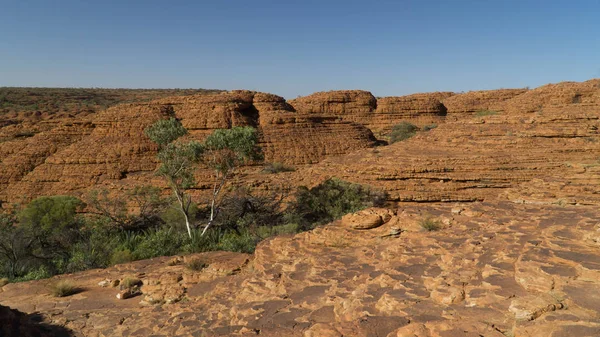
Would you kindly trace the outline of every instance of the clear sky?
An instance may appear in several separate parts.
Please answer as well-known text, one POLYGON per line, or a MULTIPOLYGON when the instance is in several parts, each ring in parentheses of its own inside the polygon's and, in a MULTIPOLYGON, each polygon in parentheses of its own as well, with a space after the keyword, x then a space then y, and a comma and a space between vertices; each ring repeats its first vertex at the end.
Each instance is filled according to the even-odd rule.
POLYGON ((567 80, 582 81, 600 76, 600 0, 541 1, 525 0, 399 0, 395 1, 315 0, 57 0, 0 0, 0 86, 250 89, 274 93, 289 98, 324 90, 345 89, 362 89, 372 91, 376 96, 399 95, 431 91, 462 91, 539 85, 567 80))

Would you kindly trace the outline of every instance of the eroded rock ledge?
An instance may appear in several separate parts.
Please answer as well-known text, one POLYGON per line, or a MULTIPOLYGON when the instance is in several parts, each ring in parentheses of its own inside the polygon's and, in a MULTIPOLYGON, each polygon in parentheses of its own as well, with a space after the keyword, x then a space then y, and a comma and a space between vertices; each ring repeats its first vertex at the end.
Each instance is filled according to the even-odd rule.
POLYGON ((550 336, 554 337, 593 336, 600 334, 600 252, 597 238, 599 211, 593 207, 523 205, 505 202, 497 204, 429 205, 417 208, 409 207, 389 211, 376 209, 356 215, 352 222, 338 222, 295 236, 273 238, 260 244, 254 255, 218 252, 181 257, 166 257, 58 277, 71 279, 85 288, 84 292, 61 299, 50 297, 45 287, 51 280, 6 285, 0 291, 0 303, 27 312, 43 311, 50 322, 64 325, 84 336, 253 336, 416 336, 420 337, 475 336, 550 336), (119 289, 97 285, 100 281, 119 279, 129 276, 142 279, 141 295, 123 300, 114 297, 119 289), (437 219, 441 230, 429 232, 420 229, 419 222, 426 217, 437 219), (188 260, 203 258, 209 266, 200 271, 192 271, 185 267, 188 260), (348 224, 370 223, 374 214, 383 222, 369 230, 348 224), (396 235, 389 235, 397 225, 402 230, 396 235))

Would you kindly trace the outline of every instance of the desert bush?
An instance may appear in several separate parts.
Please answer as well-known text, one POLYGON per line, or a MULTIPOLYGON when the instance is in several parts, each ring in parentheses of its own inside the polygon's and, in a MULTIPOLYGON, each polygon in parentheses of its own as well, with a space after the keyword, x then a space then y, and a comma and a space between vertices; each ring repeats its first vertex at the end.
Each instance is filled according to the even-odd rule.
POLYGON ((396 125, 392 128, 390 135, 390 143, 393 143, 411 138, 417 133, 418 127, 408 122, 403 122, 396 125))
POLYGON ((120 286, 125 289, 129 289, 135 287, 140 286, 142 285, 142 281, 140 279, 133 277, 125 277, 119 284, 120 286))
MULTIPOLYGON (((252 253, 259 242, 271 236, 296 233, 336 219, 347 213, 385 202, 385 195, 363 186, 334 179, 330 179, 310 189, 302 187, 297 190, 293 202, 287 189, 274 188, 267 192, 258 192, 247 189, 230 190, 220 201, 219 216, 213 224, 213 230, 203 233, 203 228, 192 228, 191 235, 178 229, 176 224, 166 221, 167 225, 140 230, 129 227, 114 226, 114 222, 108 217, 82 217, 77 214, 83 203, 72 197, 45 197, 37 199, 15 214, 0 214, 0 278, 4 277, 13 282, 26 281, 49 277, 58 274, 108 266, 142 259, 179 254, 223 250, 252 253)), ((204 208, 197 211, 195 220, 204 221, 209 217, 210 208, 204 208)))
POLYGON ((69 296, 75 294, 80 291, 80 289, 74 285, 74 283, 68 280, 62 280, 57 282, 50 285, 50 290, 51 294, 55 297, 64 297, 69 296))
MULTIPOLYGON (((215 228, 223 232, 234 231, 240 235, 242 230, 248 230, 254 232, 258 227, 267 225, 274 226, 282 224, 284 220, 283 215, 283 200, 288 196, 289 192, 285 189, 273 188, 273 192, 258 192, 245 188, 240 188, 227 195, 221 202, 221 204, 219 216, 215 222, 215 228)), ((207 209, 199 216, 206 218, 207 209)))
POLYGON ((493 115, 497 115, 498 113, 497 111, 487 110, 481 110, 476 112, 476 116, 480 117, 493 115))
POLYGON ((41 197, 33 200, 23 210, 18 213, 19 225, 27 234, 32 237, 34 244, 30 247, 32 255, 38 259, 48 261, 59 259, 68 259, 71 248, 81 237, 80 235, 84 222, 82 218, 78 216, 77 212, 82 209, 83 203, 77 198, 70 196, 54 196, 50 197, 41 197))
POLYGON ((439 221, 434 219, 430 217, 425 217, 419 221, 419 225, 424 229, 427 231, 436 231, 441 229, 441 225, 439 221))
POLYGON ((303 187, 298 188, 295 202, 291 205, 289 210, 291 214, 286 217, 290 220, 295 219, 301 229, 306 229, 338 219, 348 213, 355 212, 368 207, 375 206, 380 206, 385 203, 386 197, 384 193, 375 191, 361 185, 347 182, 335 178, 331 178, 310 189, 303 187))
POLYGON ((257 244, 261 240, 255 235, 247 230, 242 230, 238 233, 231 231, 225 233, 221 238, 219 242, 218 246, 220 250, 231 251, 246 253, 253 253, 255 249, 257 244))
POLYGON ((197 258, 192 260, 185 266, 190 270, 195 271, 200 271, 208 267, 208 265, 203 259, 197 258))
POLYGON ((133 255, 130 250, 126 249, 122 250, 117 250, 113 252, 110 258, 110 265, 114 265, 118 264, 127 263, 135 260, 134 256, 133 255))
MULTIPOLYGON (((170 206, 165 209, 160 215, 160 217, 164 224, 168 227, 173 227, 180 230, 186 230, 186 220, 183 214, 179 209, 179 205, 177 202, 173 202, 170 206)), ((199 211, 197 203, 191 202, 188 212, 188 215, 190 219, 195 222, 200 221, 197 219, 199 211)))
POLYGON ((109 224, 113 227, 125 230, 142 230, 159 226, 164 224, 161 215, 169 206, 173 201, 169 198, 162 197, 160 188, 145 185, 135 187, 122 195, 109 195, 108 190, 94 190, 89 192, 85 199, 87 204, 96 214, 109 220, 109 224), (128 204, 138 211, 135 213, 130 213, 128 209, 128 204))
POLYGON ((116 232, 102 222, 97 222, 89 221, 84 228, 81 229, 79 241, 73 245, 65 270, 67 272, 75 272, 95 268, 104 268, 114 264, 112 261, 113 255, 119 244, 119 238, 116 232))
POLYGON ((272 163, 268 163, 263 169, 263 172, 269 174, 273 174, 283 172, 291 172, 295 171, 295 168, 291 166, 286 165, 282 163, 276 162, 272 163))
POLYGON ((143 259, 147 259, 159 256, 175 255, 179 252, 180 248, 186 240, 185 235, 182 235, 182 232, 177 231, 172 228, 161 228, 159 229, 151 229, 144 232, 139 243, 132 252, 132 253, 136 260, 143 259))

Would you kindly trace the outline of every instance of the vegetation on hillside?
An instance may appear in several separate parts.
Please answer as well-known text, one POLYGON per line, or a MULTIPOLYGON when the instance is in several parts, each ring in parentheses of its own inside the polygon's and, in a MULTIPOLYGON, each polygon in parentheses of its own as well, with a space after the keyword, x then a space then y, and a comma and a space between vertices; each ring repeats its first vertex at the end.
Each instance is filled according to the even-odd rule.
POLYGON ((394 126, 390 134, 390 143, 394 143, 408 139, 414 136, 419 129, 418 127, 411 123, 407 122, 403 122, 394 126))
MULTIPOLYGON (((235 188, 223 197, 220 207, 220 216, 214 219, 211 229, 202 236, 203 228, 191 228, 191 237, 182 228, 181 212, 173 208, 171 198, 161 197, 157 189, 150 187, 133 189, 124 196, 141 206, 134 212, 128 212, 123 199, 110 197, 103 191, 91 193, 86 199, 88 207, 94 209, 94 213, 81 213, 85 202, 70 196, 39 197, 12 214, 0 214, 0 279, 6 278, 12 282, 24 281, 49 277, 53 275, 109 266, 115 264, 161 256, 219 250, 223 250, 252 253, 259 241, 274 235, 291 234, 310 229, 338 218, 347 213, 384 202, 385 196, 362 186, 331 178, 312 188, 300 187, 292 196, 288 190, 273 188, 271 192, 257 192, 247 188, 235 188)), ((190 212, 193 223, 205 223, 210 217, 210 205, 193 205, 194 212, 190 212)), ((201 264, 189 268, 201 269, 201 264)), ((58 293, 63 293, 63 287, 59 287, 58 293)))
POLYGON ((215 93, 221 90, 203 89, 115 89, 93 88, 41 88, 19 87, 0 87, 0 115, 15 112, 38 112, 50 114, 65 113, 76 114, 82 112, 96 112, 117 104, 148 101, 169 96, 183 96, 204 93, 215 93))

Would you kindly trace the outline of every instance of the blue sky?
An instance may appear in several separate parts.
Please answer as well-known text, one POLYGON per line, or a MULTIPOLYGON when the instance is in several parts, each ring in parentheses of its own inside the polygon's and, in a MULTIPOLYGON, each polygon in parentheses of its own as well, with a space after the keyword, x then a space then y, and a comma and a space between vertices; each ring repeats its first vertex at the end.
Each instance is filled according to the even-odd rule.
POLYGON ((365 89, 378 96, 397 95, 431 91, 462 91, 539 85, 567 80, 582 81, 600 76, 600 1, 467 0, 441 1, 267 0, 240 1, 236 0, 193 1, 189 0, 105 0, 101 1, 71 0, 2 0, 0 8, 0 86, 179 88, 249 89, 270 92, 290 98, 318 91, 340 89, 365 89))

